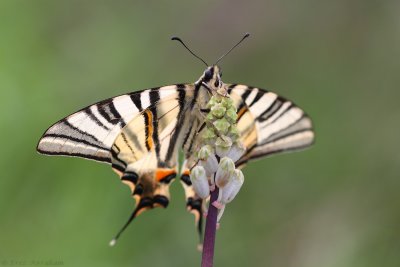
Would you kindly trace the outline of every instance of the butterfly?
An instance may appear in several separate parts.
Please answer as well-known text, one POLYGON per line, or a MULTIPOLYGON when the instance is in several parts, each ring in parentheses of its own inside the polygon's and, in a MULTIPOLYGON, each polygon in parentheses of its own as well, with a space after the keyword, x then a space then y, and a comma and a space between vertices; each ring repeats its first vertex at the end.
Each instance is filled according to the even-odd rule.
MULTIPOLYGON (((241 84, 225 84, 221 79, 221 70, 217 63, 222 57, 216 63, 210 66, 201 59, 208 66, 196 82, 189 84, 178 84, 153 88, 121 95, 104 100, 84 108, 64 118, 48 128, 39 141, 37 151, 43 154, 79 157, 109 164, 118 175, 123 183, 127 185, 136 201, 136 206, 128 220, 113 240, 112 245, 135 217, 144 211, 157 207, 167 208, 170 199, 169 186, 178 177, 184 189, 187 209, 194 214, 198 231, 201 237, 203 206, 203 201, 193 189, 190 177, 190 170, 196 163, 195 155, 200 145, 199 138, 206 127, 204 117, 208 111, 206 106, 211 97, 217 90, 224 89, 229 95, 237 109, 237 125, 241 141, 247 149, 242 157, 235 162, 236 167, 243 167, 248 161, 269 155, 306 148, 313 143, 314 137, 311 120, 306 113, 292 102, 270 91, 241 84), (180 154, 183 154, 183 163, 179 162, 180 154)), ((197 57, 179 38, 172 38, 181 42, 191 53, 197 57)), ((228 53, 249 35, 247 35, 224 55, 228 53)))

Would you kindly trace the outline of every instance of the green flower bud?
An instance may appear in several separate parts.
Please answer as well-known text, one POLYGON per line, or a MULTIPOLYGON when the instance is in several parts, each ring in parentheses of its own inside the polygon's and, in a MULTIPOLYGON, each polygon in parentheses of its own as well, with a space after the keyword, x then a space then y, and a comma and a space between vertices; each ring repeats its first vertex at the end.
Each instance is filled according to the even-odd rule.
POLYGON ((204 132, 203 137, 203 138, 207 140, 214 139, 216 138, 216 135, 213 129, 214 128, 208 127, 207 126, 204 132))
POLYGON ((198 159, 201 160, 207 160, 210 155, 213 154, 213 149, 210 145, 206 145, 202 147, 198 152, 198 159))
POLYGON ((210 108, 215 105, 221 102, 221 97, 219 96, 212 96, 208 103, 207 102, 207 106, 205 107, 210 108))
POLYGON ((225 115, 225 116, 228 120, 229 121, 232 123, 236 123, 238 117, 235 108, 231 107, 232 108, 227 109, 225 115))
POLYGON ((236 126, 237 125, 231 125, 231 127, 229 129, 228 136, 232 138, 232 141, 235 141, 239 139, 240 135, 238 130, 236 126))
POLYGON ((212 122, 214 119, 215 121, 215 119, 212 113, 210 111, 206 116, 206 120, 212 122))
POLYGON ((230 123, 224 118, 217 120, 213 123, 215 127, 220 134, 225 134, 227 133, 230 126, 230 123))
POLYGON ((221 104, 227 108, 228 110, 230 107, 234 107, 234 105, 233 100, 229 97, 224 97, 221 102, 221 104))
POLYGON ((211 107, 211 112, 210 112, 213 116, 217 118, 221 118, 225 115, 226 109, 222 104, 217 104, 211 107))

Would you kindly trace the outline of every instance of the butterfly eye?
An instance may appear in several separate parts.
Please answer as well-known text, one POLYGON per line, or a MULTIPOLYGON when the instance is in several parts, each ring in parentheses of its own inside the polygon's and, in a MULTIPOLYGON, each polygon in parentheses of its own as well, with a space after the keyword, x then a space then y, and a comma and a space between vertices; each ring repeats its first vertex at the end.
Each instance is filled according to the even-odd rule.
POLYGON ((219 79, 217 79, 214 84, 215 87, 219 87, 220 83, 219 79))
POLYGON ((211 69, 209 69, 205 71, 204 76, 204 80, 208 81, 212 79, 213 73, 211 69))

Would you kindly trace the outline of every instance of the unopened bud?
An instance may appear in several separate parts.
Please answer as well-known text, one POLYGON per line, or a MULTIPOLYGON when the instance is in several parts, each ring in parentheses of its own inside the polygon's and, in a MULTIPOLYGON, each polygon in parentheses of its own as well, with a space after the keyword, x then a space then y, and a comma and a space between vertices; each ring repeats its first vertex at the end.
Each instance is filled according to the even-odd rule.
POLYGON ((217 118, 221 118, 225 115, 226 109, 222 104, 217 104, 211 107, 211 112, 210 112, 213 116, 217 118))
POLYGON ((220 134, 226 134, 228 132, 230 125, 230 123, 224 118, 216 120, 213 124, 220 134))
POLYGON ((229 109, 230 107, 234 106, 233 100, 229 97, 225 97, 221 100, 221 104, 227 108, 229 109))
POLYGON ((232 138, 233 141, 235 141, 239 139, 240 137, 239 131, 238 130, 236 126, 231 126, 229 129, 228 136, 232 138))
POLYGON ((215 177, 215 182, 217 186, 221 189, 222 188, 228 183, 231 178, 232 175, 235 170, 235 165, 231 158, 227 158, 229 157, 225 157, 220 160, 220 161, 215 177))
POLYGON ((222 204, 226 204, 232 201, 239 191, 244 181, 244 176, 241 170, 236 169, 232 174, 227 184, 223 187, 221 191, 220 190, 219 200, 222 204))
POLYGON ((225 116, 228 120, 229 121, 232 123, 236 123, 237 119, 238 118, 237 113, 234 107, 232 107, 226 110, 225 116))
POLYGON ((221 102, 221 98, 218 96, 212 96, 208 103, 207 102, 207 106, 205 107, 210 108, 218 103, 219 103, 221 102))
POLYGON ((213 129, 211 128, 207 127, 204 132, 203 137, 204 139, 208 140, 212 140, 216 138, 216 135, 213 129))
POLYGON ((199 161, 199 165, 203 166, 206 172, 206 176, 209 177, 215 173, 217 171, 218 167, 218 162, 213 150, 213 148, 209 145, 204 145, 200 150, 198 154, 199 161))
POLYGON ((208 197, 210 193, 208 181, 204 167, 200 165, 196 166, 191 170, 190 177, 192 184, 194 190, 200 198, 204 199, 208 197))
POLYGON ((231 158, 233 162, 235 162, 240 159, 245 152, 246 150, 242 143, 242 142, 238 141, 240 142, 235 142, 231 147, 230 149, 226 155, 227 157, 231 158))
POLYGON ((223 135, 219 137, 218 137, 215 143, 216 150, 216 154, 220 157, 225 157, 229 151, 232 145, 232 139, 228 137, 223 135))

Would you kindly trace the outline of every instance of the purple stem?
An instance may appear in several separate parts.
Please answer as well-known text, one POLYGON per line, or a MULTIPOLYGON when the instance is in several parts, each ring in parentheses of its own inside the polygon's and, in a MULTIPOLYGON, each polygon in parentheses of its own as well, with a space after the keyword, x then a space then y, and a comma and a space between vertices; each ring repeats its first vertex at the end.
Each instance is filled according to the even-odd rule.
POLYGON ((216 231, 217 220, 218 210, 212 203, 217 200, 218 196, 219 189, 216 187, 214 191, 211 193, 208 211, 206 222, 204 238, 203 250, 202 255, 202 262, 201 267, 213 267, 214 250, 216 231))

